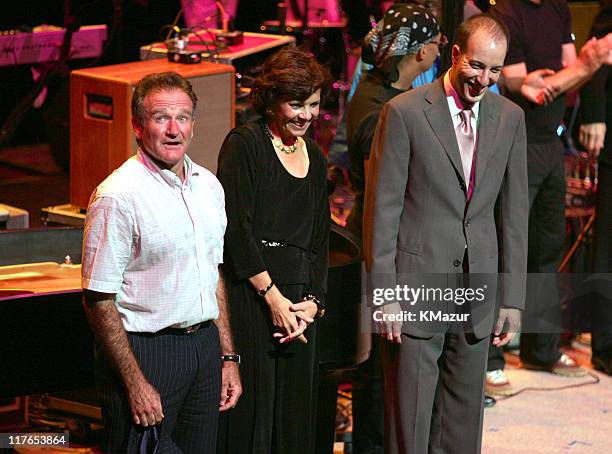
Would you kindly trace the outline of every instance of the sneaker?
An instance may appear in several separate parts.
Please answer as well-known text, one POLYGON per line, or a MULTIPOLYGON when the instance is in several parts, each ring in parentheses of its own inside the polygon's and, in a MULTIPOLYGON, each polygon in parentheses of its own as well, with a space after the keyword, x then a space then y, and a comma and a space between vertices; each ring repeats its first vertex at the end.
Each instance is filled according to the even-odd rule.
POLYGON ((581 377, 587 375, 587 370, 576 363, 574 359, 565 354, 562 354, 558 361, 551 365, 545 365, 545 366, 524 362, 522 364, 525 369, 551 372, 557 375, 568 377, 581 377))
POLYGON ((510 383, 503 370, 499 369, 495 370, 486 372, 485 394, 488 395, 506 396, 512 394, 514 391, 510 383))
POLYGON ((484 398, 484 403, 483 401, 484 408, 490 408, 496 405, 496 400, 494 397, 487 395, 485 395, 484 398))

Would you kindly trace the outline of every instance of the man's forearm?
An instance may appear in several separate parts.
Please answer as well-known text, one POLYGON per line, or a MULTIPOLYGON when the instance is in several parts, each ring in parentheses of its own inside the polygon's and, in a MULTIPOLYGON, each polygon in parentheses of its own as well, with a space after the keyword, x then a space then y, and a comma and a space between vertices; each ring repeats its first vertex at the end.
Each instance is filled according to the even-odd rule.
POLYGON ((224 279, 220 270, 219 275, 219 281, 217 287, 216 294, 219 316, 215 323, 218 329, 219 333, 221 352, 223 354, 235 353, 235 348, 231 332, 229 308, 227 301, 224 279))
POLYGON ((499 82, 500 88, 502 87, 509 92, 520 95, 521 93, 521 88, 526 77, 503 77, 499 82))
POLYGON ((544 98, 540 99, 540 94, 548 93, 551 95, 546 97, 546 103, 551 102, 554 98, 563 94, 577 89, 589 80, 593 73, 587 66, 578 61, 573 64, 555 73, 548 69, 536 70, 522 77, 513 76, 505 76, 500 83, 505 89, 512 93, 523 96, 529 101, 540 104, 544 98))
POLYGON ((83 306, 91 327, 98 341, 102 346, 125 384, 128 387, 144 377, 128 341, 126 333, 122 325, 119 313, 114 303, 114 295, 106 294, 84 290, 84 297, 83 306))
MULTIPOLYGON (((219 312, 219 316, 215 323, 218 329, 220 342, 221 354, 223 355, 236 353, 231 333, 229 309, 226 296, 225 284, 222 273, 219 267, 219 280, 217 286, 216 295, 219 312)), ((221 398, 219 410, 225 411, 235 406, 242 392, 242 388, 237 363, 232 361, 224 361, 221 371, 222 377, 221 398)))
POLYGON ((576 59, 570 64, 552 75, 545 76, 545 82, 549 87, 553 87, 552 93, 556 96, 565 93, 576 90, 586 83, 599 69, 604 64, 608 64, 612 63, 612 34, 609 34, 598 40, 593 38, 585 43, 576 59))
POLYGON ((560 70, 553 75, 546 77, 546 82, 555 88, 558 95, 576 90, 590 79, 594 73, 589 67, 585 65, 578 59, 574 64, 560 70))

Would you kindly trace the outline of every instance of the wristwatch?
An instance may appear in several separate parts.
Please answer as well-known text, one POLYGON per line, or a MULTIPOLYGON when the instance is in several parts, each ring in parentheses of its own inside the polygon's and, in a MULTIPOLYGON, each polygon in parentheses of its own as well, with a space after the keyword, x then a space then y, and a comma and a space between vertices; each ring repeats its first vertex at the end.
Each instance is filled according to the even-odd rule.
POLYGON ((271 289, 274 285, 274 283, 272 280, 269 284, 269 285, 262 289, 257 290, 258 295, 263 298, 271 289))
POLYGON ((238 354, 226 354, 221 356, 222 361, 224 362, 228 361, 237 363, 238 364, 242 363, 241 362, 241 356, 238 354))
POLYGON ((326 309, 325 304, 320 301, 315 295, 311 294, 308 294, 304 296, 303 301, 311 300, 312 301, 316 304, 317 308, 317 312, 315 316, 315 318, 319 319, 323 317, 325 314, 326 309))

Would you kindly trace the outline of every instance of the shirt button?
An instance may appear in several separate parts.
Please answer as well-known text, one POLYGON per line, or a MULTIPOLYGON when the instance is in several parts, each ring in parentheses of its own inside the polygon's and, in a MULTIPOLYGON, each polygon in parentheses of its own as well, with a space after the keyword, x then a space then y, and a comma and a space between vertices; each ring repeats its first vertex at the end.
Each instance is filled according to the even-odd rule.
POLYGON ((465 225, 467 228, 470 224, 470 221, 468 220, 465 221, 465 225))
POLYGON ((455 267, 459 267, 461 265, 461 261, 457 259, 457 260, 454 261, 453 264, 455 267))

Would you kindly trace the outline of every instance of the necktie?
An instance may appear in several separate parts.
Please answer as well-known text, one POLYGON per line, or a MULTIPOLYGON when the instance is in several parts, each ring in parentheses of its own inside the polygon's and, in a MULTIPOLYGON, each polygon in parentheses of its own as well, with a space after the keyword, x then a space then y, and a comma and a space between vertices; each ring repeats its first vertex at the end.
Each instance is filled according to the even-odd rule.
POLYGON ((462 110, 460 113, 461 120, 456 129, 456 135, 458 143, 462 164, 465 181, 468 182, 468 200, 470 199, 473 191, 475 180, 474 168, 475 160, 475 137, 471 122, 472 110, 462 110))

